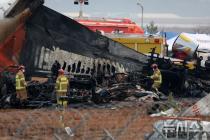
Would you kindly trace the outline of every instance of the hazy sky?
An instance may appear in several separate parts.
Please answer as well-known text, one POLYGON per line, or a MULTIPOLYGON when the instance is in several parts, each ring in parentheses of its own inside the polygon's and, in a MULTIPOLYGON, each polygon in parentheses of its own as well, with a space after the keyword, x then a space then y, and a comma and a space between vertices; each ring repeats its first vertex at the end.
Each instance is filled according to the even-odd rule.
MULTIPOLYGON (((146 24, 153 20, 157 25, 171 26, 175 25, 180 26, 185 26, 206 25, 210 25, 210 0, 140 0, 140 2, 144 8, 144 23, 146 24)), ((85 15, 89 16, 98 17, 123 17, 130 18, 139 24, 141 23, 141 8, 136 4, 138 0, 89 0, 89 5, 83 7, 83 12, 84 10, 85 15)), ((71 16, 78 16, 79 6, 73 4, 74 0, 45 0, 45 5, 57 11, 65 14, 71 16)), ((0 7, 6 5, 5 3, 9 1, 15 1, 13 0, 0 0, 0 7)))
MULTIPOLYGON (((143 5, 144 9, 144 24, 148 24, 152 19, 157 25, 167 27, 171 27, 175 26, 184 27, 205 26, 210 25, 210 0, 138 0, 143 5)), ((136 22, 140 25, 141 23, 141 8, 137 4, 137 0, 89 0, 89 6, 83 6, 84 13, 88 16, 99 17, 123 17, 130 18, 136 22)), ((79 6, 73 4, 73 0, 46 0, 45 6, 46 5, 60 12, 65 13, 70 16, 71 15, 79 15, 74 13, 79 11, 79 6)))
MULTIPOLYGON (((209 12, 210 14, 210 0, 140 0, 140 2, 144 7, 145 14, 146 13, 172 13, 180 16, 197 17, 210 17, 209 12)), ((137 1, 138 0, 89 0, 90 5, 88 6, 84 6, 84 11, 88 13, 97 13, 97 12, 106 14, 107 13, 111 14, 112 13, 137 13, 142 10, 139 9, 141 8, 136 5, 137 1)), ((46 0, 46 5, 47 5, 61 11, 66 12, 73 12, 78 11, 79 7, 80 6, 73 5, 73 0, 46 0)))

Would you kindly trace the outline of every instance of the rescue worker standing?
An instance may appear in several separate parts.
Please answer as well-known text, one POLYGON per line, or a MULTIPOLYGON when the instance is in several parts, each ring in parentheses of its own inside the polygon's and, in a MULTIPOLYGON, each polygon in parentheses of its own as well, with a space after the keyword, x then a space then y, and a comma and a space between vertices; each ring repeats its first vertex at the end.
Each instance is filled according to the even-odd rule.
POLYGON ((21 65, 20 67, 19 65, 18 71, 16 75, 16 96, 19 100, 20 98, 20 101, 24 101, 27 100, 27 93, 26 88, 27 84, 26 83, 24 74, 25 70, 25 67, 21 65))
POLYGON ((64 75, 64 70, 62 69, 61 68, 58 72, 58 76, 56 82, 56 87, 55 85, 56 92, 57 104, 65 106, 67 106, 67 101, 65 100, 62 101, 60 98, 61 97, 67 96, 68 86, 69 86, 69 82, 68 78, 64 75))
POLYGON ((158 69, 158 65, 156 64, 152 64, 152 66, 151 66, 153 70, 153 75, 149 77, 152 79, 153 79, 154 83, 153 82, 152 89, 154 89, 157 93, 158 91, 158 87, 159 89, 162 83, 162 76, 160 70, 158 69))

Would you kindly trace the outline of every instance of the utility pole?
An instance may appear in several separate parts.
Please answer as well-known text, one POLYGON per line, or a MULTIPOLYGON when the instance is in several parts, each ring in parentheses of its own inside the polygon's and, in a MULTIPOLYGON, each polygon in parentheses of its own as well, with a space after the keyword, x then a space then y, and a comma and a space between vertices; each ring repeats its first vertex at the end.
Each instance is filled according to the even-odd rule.
POLYGON ((143 5, 139 2, 137 2, 137 5, 141 7, 142 12, 141 21, 141 26, 143 29, 144 24, 143 26, 143 15, 144 9, 143 5))
POLYGON ((81 2, 79 3, 80 7, 79 16, 80 18, 83 17, 83 8, 82 10, 83 6, 83 2, 81 2))
POLYGON ((85 5, 89 5, 89 4, 88 0, 75 0, 74 3, 76 5, 78 5, 79 3, 80 7, 79 16, 80 18, 83 17, 83 8, 82 10, 84 4, 85 5))

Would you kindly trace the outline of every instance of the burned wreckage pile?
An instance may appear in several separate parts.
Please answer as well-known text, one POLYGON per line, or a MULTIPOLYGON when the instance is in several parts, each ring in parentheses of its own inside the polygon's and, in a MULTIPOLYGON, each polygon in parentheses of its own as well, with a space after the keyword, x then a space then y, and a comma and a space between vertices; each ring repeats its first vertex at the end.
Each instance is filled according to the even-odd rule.
MULTIPOLYGON (((190 71, 184 66, 178 66, 171 63, 170 60, 166 60, 162 58, 152 58, 152 57, 148 59, 148 63, 144 65, 143 70, 134 72, 122 73, 116 73, 115 66, 103 65, 96 65, 94 68, 96 69, 90 69, 91 74, 85 74, 82 70, 80 73, 72 75, 71 73, 75 69, 66 68, 66 62, 61 67, 69 72, 65 73, 70 80, 69 86, 70 85, 66 99, 68 100, 69 104, 90 102, 91 101, 97 104, 101 104, 108 103, 112 101, 123 101, 129 99, 134 100, 138 99, 140 101, 150 99, 152 98, 153 101, 168 100, 167 96, 171 93, 176 97, 203 97, 210 92, 210 81, 207 80, 200 77, 195 76, 196 71, 190 71), (161 87, 159 96, 156 95, 154 91, 152 91, 151 86, 153 81, 146 77, 151 74, 150 62, 159 64, 163 78, 163 82, 161 87)), ((36 108, 42 107, 51 106, 56 104, 55 82, 55 78, 58 70, 61 66, 57 61, 57 66, 53 65, 51 69, 51 74, 46 82, 30 81, 27 83, 28 98, 27 102, 21 103, 15 98, 15 71, 13 74, 10 69, 15 69, 15 66, 11 68, 7 68, 1 75, 2 76, 1 85, 1 108, 13 107, 36 108)))
MULTIPOLYGON (((197 71, 189 71, 184 64, 181 66, 174 65, 169 59, 161 58, 154 58, 154 49, 151 53, 150 59, 145 55, 141 54, 122 45, 106 37, 91 31, 87 28, 73 20, 58 13, 42 5, 43 0, 30 0, 28 1, 19 1, 5 16, 11 19, 16 18, 10 22, 19 22, 19 17, 21 20, 25 17, 25 22, 18 25, 15 31, 10 33, 13 35, 6 40, 3 44, 0 49, 7 54, 9 52, 13 55, 8 55, 4 60, 9 60, 8 62, 1 60, 0 66, 4 68, 1 72, 1 78, 0 82, 1 92, 0 96, 1 100, 0 105, 1 108, 12 107, 27 107, 36 108, 46 106, 52 106, 56 102, 55 83, 56 72, 60 68, 64 69, 69 79, 69 90, 66 98, 70 104, 76 102, 88 102, 91 100, 95 103, 107 103, 114 100, 123 100, 132 96, 136 98, 149 97, 156 100, 165 100, 167 95, 172 92, 174 96, 198 96, 202 97, 209 93, 210 82, 202 77, 196 77, 201 70, 197 71), (23 64, 26 69, 26 78, 30 80, 27 84, 28 101, 21 103, 16 99, 15 88, 15 75, 17 71, 15 64, 23 64), (152 80, 146 76, 152 75, 151 64, 155 63, 158 64, 162 74, 163 82, 160 88, 160 96, 151 90, 152 80), (30 81, 31 76, 43 76, 48 78, 46 82, 30 81), (16 36, 20 38, 24 43, 14 41, 16 36), (8 40, 14 44, 8 45, 8 40), (16 52, 13 52, 15 46, 16 52), (32 14, 25 14, 28 12, 32 14), (55 66, 55 61, 57 61, 55 66), (14 66, 9 65, 14 64, 14 66)), ((0 55, 5 56, 0 53, 0 55)))

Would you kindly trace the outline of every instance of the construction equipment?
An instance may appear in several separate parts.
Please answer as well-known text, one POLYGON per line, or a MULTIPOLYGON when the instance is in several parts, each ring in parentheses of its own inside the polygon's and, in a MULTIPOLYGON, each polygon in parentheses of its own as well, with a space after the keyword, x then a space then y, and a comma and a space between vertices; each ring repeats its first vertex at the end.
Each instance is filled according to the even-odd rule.
POLYGON ((150 53, 151 49, 155 48, 155 53, 159 54, 159 55, 163 56, 167 55, 165 53, 167 48, 165 46, 165 41, 163 37, 159 36, 149 36, 130 34, 131 35, 123 34, 104 34, 108 37, 136 51, 141 53, 148 54, 150 53))
POLYGON ((155 52, 160 55, 164 56, 167 48, 165 46, 165 38, 161 36, 152 36, 154 35, 147 36, 143 35, 144 31, 137 25, 129 19, 116 19, 96 18, 88 18, 82 17, 84 18, 74 18, 76 21, 86 26, 87 27, 91 30, 106 36, 126 46, 127 47, 132 49, 140 53, 148 54, 152 48, 156 48, 155 52))

